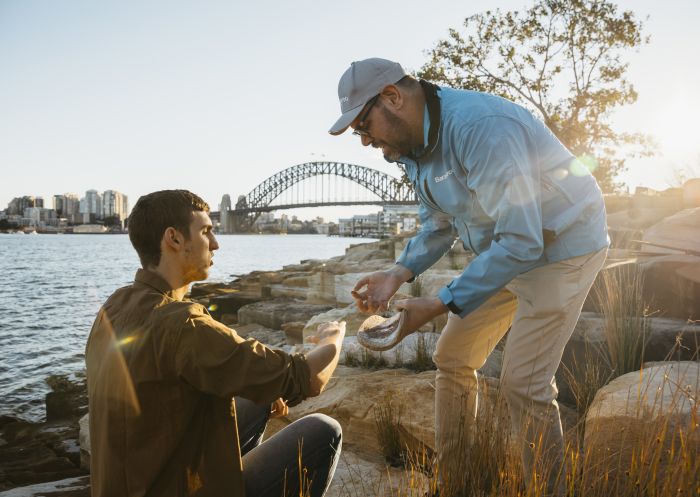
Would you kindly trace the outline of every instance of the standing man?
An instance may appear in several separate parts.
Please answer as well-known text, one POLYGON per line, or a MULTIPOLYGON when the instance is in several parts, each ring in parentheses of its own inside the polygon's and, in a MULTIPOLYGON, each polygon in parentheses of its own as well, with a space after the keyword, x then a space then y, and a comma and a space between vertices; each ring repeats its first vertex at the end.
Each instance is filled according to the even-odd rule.
POLYGON ((394 308, 407 310, 407 331, 413 331, 440 314, 450 311, 447 324, 441 333, 433 358, 438 370, 436 378, 436 444, 445 492, 459 481, 454 443, 461 431, 460 420, 466 418, 468 432, 472 432, 478 402, 476 373, 510 327, 501 376, 501 390, 509 405, 513 426, 519 431, 526 478, 538 472, 554 494, 562 490, 559 475, 563 453, 563 439, 554 376, 590 288, 605 259, 609 242, 602 194, 593 177, 539 120, 519 105, 493 95, 438 86, 409 76, 397 62, 373 58, 352 63, 339 80, 338 91, 342 115, 329 131, 337 136, 351 126, 363 145, 382 149, 386 161, 401 163, 419 199, 420 231, 411 239, 393 267, 362 278, 356 285, 358 307, 367 313, 385 309, 401 284, 415 278, 441 258, 457 238, 476 256, 457 278, 431 298, 413 298, 395 303, 394 308))
POLYGON ((91 331, 86 350, 91 446, 91 487, 93 497, 178 497, 182 496, 277 497, 300 494, 322 497, 332 479, 341 446, 341 428, 335 420, 317 413, 296 421, 261 444, 267 418, 286 414, 288 405, 294 406, 308 397, 319 395, 335 370, 344 334, 344 323, 326 323, 319 327, 317 346, 304 357, 270 349, 253 339, 244 340, 233 330, 214 320, 204 307, 185 298, 189 283, 207 278, 214 251, 219 247, 212 230, 208 204, 185 189, 154 192, 139 199, 129 218, 129 237, 142 263, 132 284, 116 291, 102 306, 91 331))

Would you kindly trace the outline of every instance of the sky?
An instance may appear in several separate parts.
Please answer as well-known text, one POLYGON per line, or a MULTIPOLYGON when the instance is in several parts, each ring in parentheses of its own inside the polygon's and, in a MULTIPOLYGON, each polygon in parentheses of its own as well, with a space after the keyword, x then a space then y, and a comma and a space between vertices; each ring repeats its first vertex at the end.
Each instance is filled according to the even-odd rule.
MULTIPOLYGON (((377 56, 397 60, 409 71, 419 69, 427 60, 427 52, 453 28, 459 28, 466 16, 495 7, 510 11, 530 5, 526 0, 434 0, 430 3, 407 0, 337 2, 333 0, 261 1, 192 1, 0 0, 0 210, 16 195, 43 196, 48 207, 54 194, 113 189, 128 194, 131 206, 140 195, 159 189, 186 188, 199 194, 217 210, 223 194, 244 195, 268 177, 285 168, 308 161, 326 160, 359 164, 398 176, 398 168, 385 162, 376 149, 363 148, 350 132, 335 138, 326 132, 338 116, 337 81, 351 61, 377 56)), ((696 0, 627 0, 616 2, 646 21, 644 32, 651 36, 651 43, 627 55, 629 79, 639 92, 638 102, 616 112, 612 119, 617 130, 653 133, 659 142, 659 154, 655 158, 628 161, 629 171, 621 177, 632 190, 639 185, 662 189, 677 183, 679 174, 700 174, 700 142, 696 123, 700 110, 700 67, 696 50, 700 45, 700 3, 696 0)), ((304 209, 288 212, 307 219, 319 215, 331 220, 353 213, 376 212, 377 206, 304 209)))

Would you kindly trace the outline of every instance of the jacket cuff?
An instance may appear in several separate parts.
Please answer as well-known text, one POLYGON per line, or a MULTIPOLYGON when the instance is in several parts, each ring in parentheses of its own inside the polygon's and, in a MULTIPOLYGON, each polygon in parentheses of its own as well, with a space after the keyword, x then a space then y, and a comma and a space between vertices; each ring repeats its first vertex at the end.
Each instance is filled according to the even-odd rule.
POLYGON ((310 396, 311 387, 310 382, 310 370, 306 358, 303 354, 291 354, 288 367, 292 370, 290 375, 294 377, 294 381, 289 382, 288 391, 284 393, 284 398, 290 407, 294 407, 310 396))
POLYGON ((450 290, 447 286, 442 287, 438 293, 438 297, 447 308, 454 314, 461 315, 462 310, 454 303, 452 292, 450 290))

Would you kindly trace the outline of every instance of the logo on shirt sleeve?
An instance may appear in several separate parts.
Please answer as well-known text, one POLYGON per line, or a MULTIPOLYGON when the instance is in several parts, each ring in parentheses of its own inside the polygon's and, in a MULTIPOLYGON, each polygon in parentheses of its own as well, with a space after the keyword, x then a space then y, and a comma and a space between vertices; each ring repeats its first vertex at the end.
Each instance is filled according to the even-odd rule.
POLYGON ((449 170, 443 175, 439 176, 435 176, 434 179, 435 183, 439 183, 443 181, 449 177, 450 175, 454 173, 454 171, 453 170, 449 170))

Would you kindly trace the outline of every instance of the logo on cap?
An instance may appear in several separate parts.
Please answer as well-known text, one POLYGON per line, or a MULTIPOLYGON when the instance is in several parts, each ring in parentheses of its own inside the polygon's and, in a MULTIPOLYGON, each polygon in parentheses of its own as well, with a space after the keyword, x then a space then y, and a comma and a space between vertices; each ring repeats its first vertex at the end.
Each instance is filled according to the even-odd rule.
POLYGON ((343 96, 345 97, 340 98, 340 104, 342 105, 344 103, 349 101, 349 97, 347 96, 343 96))

